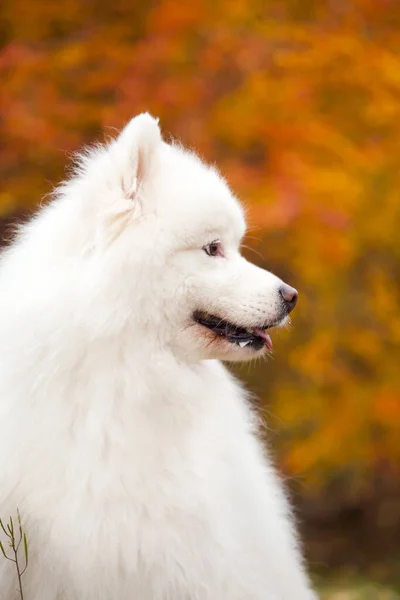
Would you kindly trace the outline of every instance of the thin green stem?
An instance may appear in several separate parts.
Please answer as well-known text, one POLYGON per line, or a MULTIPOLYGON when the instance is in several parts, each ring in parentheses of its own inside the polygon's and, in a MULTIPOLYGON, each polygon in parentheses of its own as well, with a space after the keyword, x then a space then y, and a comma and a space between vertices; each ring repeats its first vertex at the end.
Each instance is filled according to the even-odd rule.
POLYGON ((19 538, 17 543, 16 540, 14 530, 14 524, 11 516, 8 524, 7 522, 6 528, 0 518, 0 527, 9 539, 8 543, 14 554, 14 558, 8 556, 1 541, 0 542, 0 550, 5 559, 15 563, 17 573, 18 585, 20 600, 24 600, 24 597, 22 583, 22 576, 26 571, 28 564, 28 548, 26 534, 23 533, 20 515, 19 511, 17 509, 19 538), (23 540, 25 559, 25 566, 21 571, 19 562, 18 551, 23 540))

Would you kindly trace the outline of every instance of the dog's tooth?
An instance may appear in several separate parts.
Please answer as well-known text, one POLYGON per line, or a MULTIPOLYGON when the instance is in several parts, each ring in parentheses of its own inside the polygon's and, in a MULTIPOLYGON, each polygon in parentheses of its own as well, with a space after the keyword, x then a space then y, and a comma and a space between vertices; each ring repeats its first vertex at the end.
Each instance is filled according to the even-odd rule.
POLYGON ((252 343, 252 341, 247 341, 246 343, 245 341, 245 346, 253 344, 252 343))
POLYGON ((249 342, 241 341, 243 342, 238 342, 239 346, 242 348, 246 346, 249 342))

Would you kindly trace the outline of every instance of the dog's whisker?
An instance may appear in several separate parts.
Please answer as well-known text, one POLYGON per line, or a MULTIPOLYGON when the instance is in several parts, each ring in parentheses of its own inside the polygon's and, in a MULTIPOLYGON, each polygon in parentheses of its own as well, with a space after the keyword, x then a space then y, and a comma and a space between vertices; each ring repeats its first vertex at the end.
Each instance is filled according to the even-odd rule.
POLYGON ((241 248, 244 248, 250 251, 255 253, 257 255, 263 260, 264 260, 264 258, 262 254, 254 248, 250 246, 248 246, 242 243, 241 248))

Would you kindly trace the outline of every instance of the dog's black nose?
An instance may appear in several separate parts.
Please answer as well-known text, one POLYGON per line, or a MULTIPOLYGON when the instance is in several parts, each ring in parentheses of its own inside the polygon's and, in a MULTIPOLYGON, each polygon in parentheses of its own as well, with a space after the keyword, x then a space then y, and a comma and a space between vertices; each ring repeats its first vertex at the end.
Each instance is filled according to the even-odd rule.
POLYGON ((280 287, 279 292, 283 300, 288 313, 290 313, 294 308, 297 302, 298 297, 298 293, 296 289, 286 284, 284 284, 280 287))

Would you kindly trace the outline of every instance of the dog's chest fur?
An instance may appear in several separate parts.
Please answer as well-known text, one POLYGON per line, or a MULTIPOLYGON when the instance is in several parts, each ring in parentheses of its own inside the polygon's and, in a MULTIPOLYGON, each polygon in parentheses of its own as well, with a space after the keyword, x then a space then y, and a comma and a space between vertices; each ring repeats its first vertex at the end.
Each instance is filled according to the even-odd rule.
POLYGON ((164 598, 174 589, 174 598, 183 598, 190 572, 191 586, 204 586, 203 577, 223 551, 226 555, 239 550, 233 542, 233 528, 237 527, 241 508, 233 500, 241 487, 240 463, 246 460, 245 440, 254 441, 249 431, 251 418, 241 391, 221 365, 210 361, 199 367, 180 369, 177 363, 159 364, 159 386, 154 385, 157 374, 157 360, 149 370, 149 380, 134 373, 124 381, 113 371, 112 383, 104 375, 91 376, 80 369, 78 378, 67 387, 65 397, 58 399, 57 413, 47 406, 35 407, 34 422, 42 425, 31 430, 31 440, 25 439, 26 448, 35 446, 35 440, 47 435, 49 444, 36 444, 37 451, 23 457, 25 475, 12 495, 13 502, 18 504, 25 520, 33 548, 33 565, 26 579, 28 586, 42 585, 34 577, 34 568, 40 571, 56 552, 59 558, 58 566, 62 572, 55 573, 55 580, 63 582, 66 572, 72 571, 78 597, 101 598, 118 575, 122 587, 142 589, 143 598, 164 598), (170 581, 161 581, 157 572, 161 568, 174 575, 170 581), (60 419, 60 408, 65 414, 60 419))

